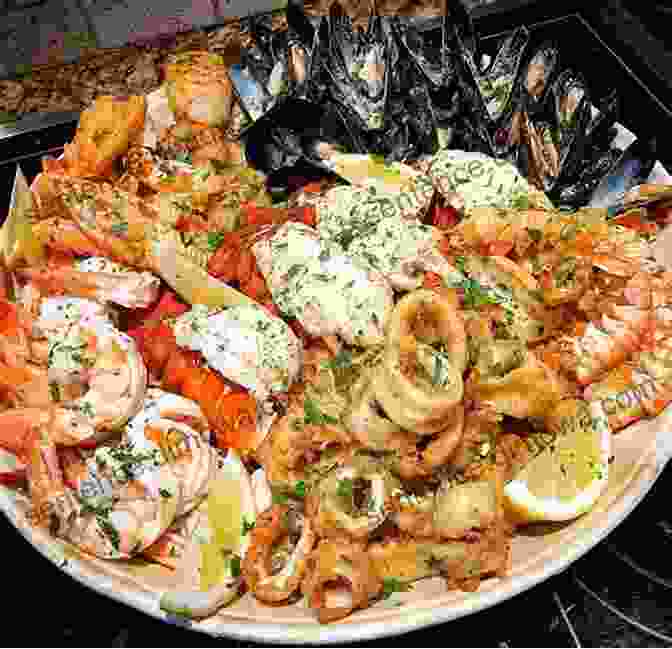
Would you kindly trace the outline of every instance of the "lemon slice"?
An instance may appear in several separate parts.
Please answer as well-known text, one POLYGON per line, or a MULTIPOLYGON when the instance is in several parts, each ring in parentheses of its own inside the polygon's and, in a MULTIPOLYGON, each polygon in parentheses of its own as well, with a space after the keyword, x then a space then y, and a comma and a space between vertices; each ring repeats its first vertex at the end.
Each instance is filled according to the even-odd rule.
POLYGON ((11 268, 21 261, 26 261, 28 265, 35 265, 44 258, 44 245, 35 235, 34 230, 31 226, 31 220, 34 210, 34 204, 33 197, 25 177, 18 165, 10 203, 10 209, 7 217, 0 230, 0 255, 4 257, 6 263, 11 268))
POLYGON ((225 576, 236 576, 230 574, 231 569, 230 560, 232 556, 243 557, 245 552, 247 541, 247 526, 251 525, 257 520, 251 483, 248 473, 237 454, 230 449, 221 468, 214 480, 210 482, 206 505, 211 541, 201 546, 201 589, 206 590, 216 584, 225 576))
POLYGON ((553 442, 527 464, 504 488, 505 505, 518 522, 555 522, 572 520, 591 509, 607 484, 611 439, 611 431, 606 417, 599 403, 574 400, 566 400, 558 403, 547 419, 547 428, 555 434, 553 442))
POLYGON ((177 243, 170 239, 164 239, 153 242, 151 253, 154 269, 181 297, 191 304, 201 304, 213 309, 241 305, 256 305, 255 301, 209 274, 186 256, 177 243))
POLYGON ((200 554, 200 583, 197 590, 172 590, 163 593, 160 598, 160 608, 169 613, 191 618, 208 617, 236 598, 240 581, 240 564, 249 543, 245 528, 256 521, 256 508, 249 474, 237 454, 230 449, 215 478, 210 481, 208 496, 202 506, 208 516, 194 533, 194 537, 206 537, 198 542, 200 554))

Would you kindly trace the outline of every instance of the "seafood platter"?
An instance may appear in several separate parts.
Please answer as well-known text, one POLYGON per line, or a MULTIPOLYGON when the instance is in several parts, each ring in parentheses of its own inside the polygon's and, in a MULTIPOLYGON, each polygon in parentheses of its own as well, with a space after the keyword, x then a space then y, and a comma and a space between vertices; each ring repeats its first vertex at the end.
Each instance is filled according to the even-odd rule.
POLYGON ((46 157, 32 184, 18 168, 7 216, 0 233, 0 508, 36 549, 81 583, 157 618, 214 635, 287 643, 334 643, 390 635, 460 617, 503 601, 569 566, 627 516, 661 472, 671 453, 672 349, 672 180, 657 161, 654 144, 638 140, 617 124, 617 96, 593 97, 580 71, 563 67, 562 50, 549 42, 532 48, 524 26, 504 37, 495 56, 485 59, 467 10, 452 1, 431 16, 370 15, 362 28, 335 2, 324 16, 311 15, 290 1, 285 31, 274 30, 268 15, 241 19, 241 57, 234 65, 203 49, 179 52, 164 63, 161 87, 144 95, 98 97, 84 112, 60 159, 46 157))

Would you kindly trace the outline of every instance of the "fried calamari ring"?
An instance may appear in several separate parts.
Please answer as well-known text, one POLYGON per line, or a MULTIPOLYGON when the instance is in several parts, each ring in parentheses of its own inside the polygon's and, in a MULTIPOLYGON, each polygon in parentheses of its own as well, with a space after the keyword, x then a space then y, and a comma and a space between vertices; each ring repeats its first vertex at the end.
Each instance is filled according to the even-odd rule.
POLYGON ((467 352, 466 335, 462 319, 455 307, 450 301, 432 291, 422 289, 408 294, 398 302, 390 319, 382 370, 377 373, 374 382, 374 391, 376 399, 390 419, 405 429, 421 435, 431 434, 445 429, 456 405, 462 400, 463 392, 462 374, 467 365, 467 352), (440 345, 440 351, 434 348, 440 345))

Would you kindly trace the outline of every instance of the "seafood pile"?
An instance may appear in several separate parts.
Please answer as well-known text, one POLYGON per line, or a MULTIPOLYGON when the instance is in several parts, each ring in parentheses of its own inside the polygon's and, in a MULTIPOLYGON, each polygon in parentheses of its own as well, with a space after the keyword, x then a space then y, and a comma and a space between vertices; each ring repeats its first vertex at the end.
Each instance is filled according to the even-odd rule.
MULTIPOLYGON (((343 183, 326 176, 275 202, 265 176, 248 164, 241 143, 225 137, 232 113, 232 84, 225 61, 207 52, 187 50, 167 62, 162 87, 145 96, 99 97, 85 113, 61 160, 48 159, 30 187, 18 172, 10 213, 0 232, 0 481, 30 502, 30 522, 85 553, 110 561, 151 561, 178 575, 183 588, 158 594, 164 611, 206 618, 245 594, 269 605, 292 604, 302 596, 322 624, 339 620, 429 576, 442 576, 449 588, 476 590, 484 578, 506 576, 516 529, 536 520, 569 521, 593 507, 608 480, 610 434, 640 419, 656 416, 672 399, 668 354, 672 347, 672 275, 656 261, 652 243, 671 216, 672 188, 645 184, 620 197, 618 207, 561 210, 510 162, 483 152, 444 147, 420 164, 386 163, 378 157, 333 152, 333 166, 343 183), (555 493, 538 492, 539 465, 555 493)), ((344 23, 331 15, 316 32, 334 30, 335 48, 346 37, 344 23)), ((376 43, 368 51, 350 50, 375 69, 376 43)), ((567 79, 551 86, 561 93, 574 86, 567 79)), ((295 77, 295 91, 312 93, 295 77)))

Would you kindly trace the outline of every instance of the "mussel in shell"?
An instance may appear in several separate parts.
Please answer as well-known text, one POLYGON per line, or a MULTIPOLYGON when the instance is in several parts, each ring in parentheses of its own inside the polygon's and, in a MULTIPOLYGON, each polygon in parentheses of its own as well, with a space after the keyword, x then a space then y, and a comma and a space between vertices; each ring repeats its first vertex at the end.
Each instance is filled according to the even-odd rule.
POLYGON ((384 125, 389 84, 389 68, 387 60, 387 36, 383 29, 381 16, 371 16, 367 30, 354 31, 349 17, 345 14, 336 2, 331 8, 328 18, 322 23, 320 41, 322 71, 329 80, 332 100, 340 104, 350 112, 362 131, 382 129, 384 125))
POLYGON ((472 73, 478 87, 479 93, 489 119, 495 122, 503 116, 513 98, 515 81, 519 73, 520 64, 530 39, 529 31, 524 27, 520 27, 505 39, 492 61, 485 69, 481 69, 477 62, 469 56, 467 60, 472 73))

